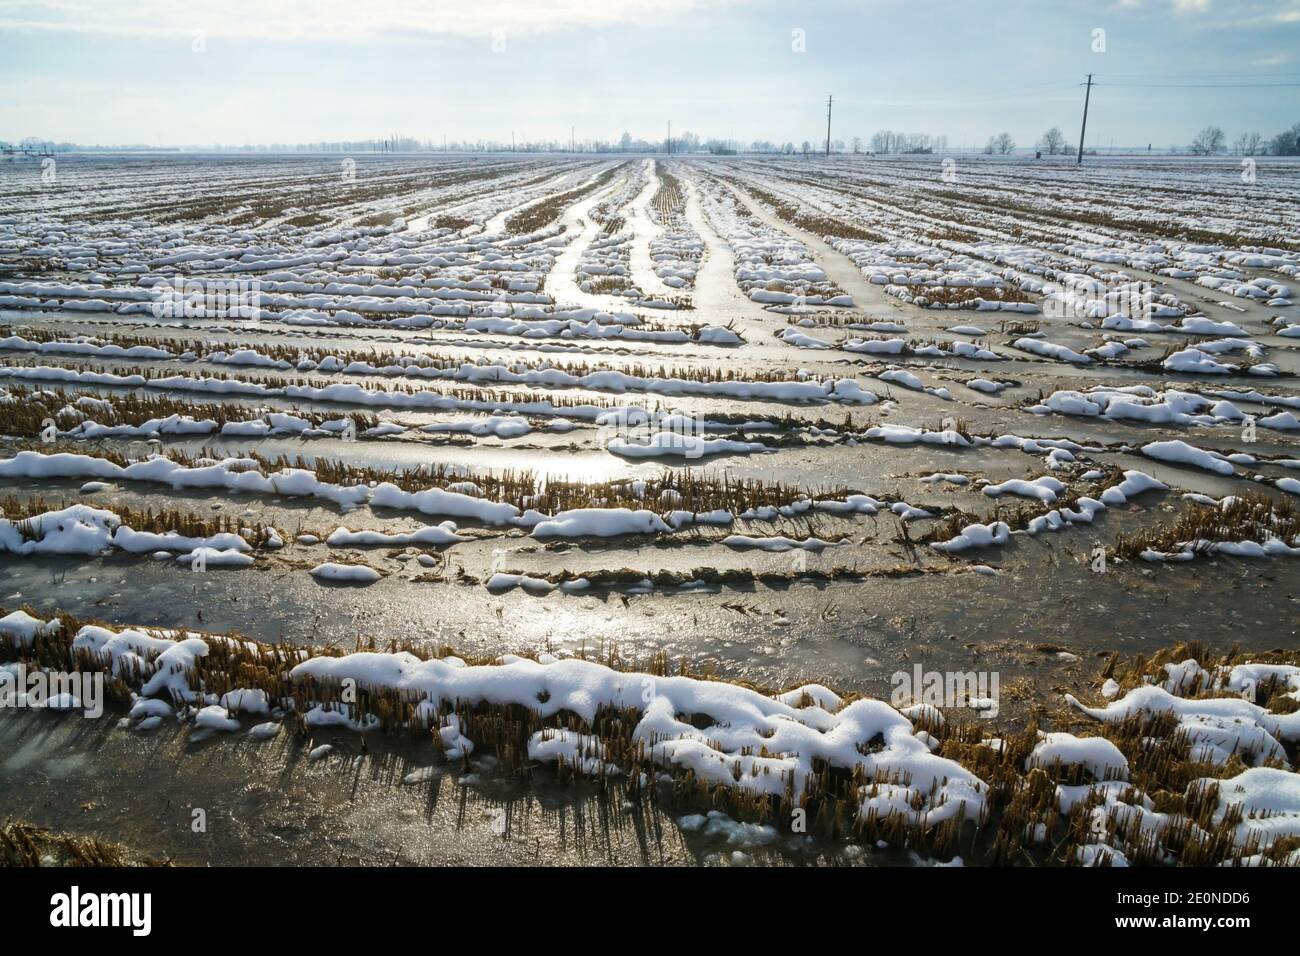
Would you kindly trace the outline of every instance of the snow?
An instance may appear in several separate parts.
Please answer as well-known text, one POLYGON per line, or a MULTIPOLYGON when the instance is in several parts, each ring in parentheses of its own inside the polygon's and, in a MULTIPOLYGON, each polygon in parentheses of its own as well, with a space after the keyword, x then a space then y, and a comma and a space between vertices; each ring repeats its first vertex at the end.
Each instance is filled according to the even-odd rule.
POLYGON ((825 548, 842 542, 829 542, 814 537, 802 540, 795 540, 784 536, 756 537, 736 534, 728 536, 722 540, 722 545, 742 550, 757 549, 773 552, 782 552, 798 549, 819 552, 825 548))
POLYGON ((128 713, 128 719, 171 718, 175 716, 174 710, 167 702, 154 698, 136 697, 128 713))
MULTIPOLYGON (((691 771, 699 780, 756 795, 779 796, 789 788, 798 800, 821 764, 862 775, 859 816, 895 814, 909 827, 930 827, 961 812, 972 820, 983 816, 985 784, 967 770, 933 752, 933 737, 917 729, 943 720, 933 707, 914 706, 899 710, 869 698, 844 699, 821 685, 804 685, 770 697, 746 687, 720 681, 619 671, 582 659, 504 657, 499 663, 470 665, 456 658, 423 660, 405 652, 315 657, 293 666, 288 676, 293 683, 353 680, 362 688, 400 691, 418 702, 413 719, 434 725, 451 760, 475 748, 455 714, 439 717, 443 706, 519 706, 534 710, 543 721, 563 717, 566 725, 537 731, 527 744, 530 760, 561 763, 593 776, 623 772, 600 739, 569 722, 569 715, 588 724, 606 707, 633 712, 633 737, 654 765, 691 771)), ((1300 835, 1300 797, 1295 774, 1259 764, 1287 758, 1280 742, 1300 740, 1300 713, 1274 714, 1239 697, 1185 698, 1155 684, 1139 687, 1097 709, 1084 706, 1067 694, 1066 703, 1094 719, 1116 724, 1138 714, 1173 713, 1196 758, 1222 765, 1235 754, 1256 766, 1225 781, 1199 780, 1194 786, 1219 786, 1216 820, 1238 803, 1247 811, 1238 827, 1239 844, 1260 836, 1264 849, 1281 837, 1300 835)), ((235 688, 216 699, 191 686, 196 660, 208 653, 210 642, 230 639, 86 627, 75 636, 73 647, 100 657, 114 674, 142 685, 129 714, 143 730, 175 715, 167 700, 194 703, 194 727, 209 732, 239 730, 238 714, 267 714, 271 703, 261 691, 235 688)), ((1133 805, 1124 802, 1129 768, 1124 755, 1107 739, 1057 732, 1040 734, 1024 768, 1078 768, 1094 785, 1057 787, 1062 813, 1098 792, 1118 834, 1127 819, 1137 833, 1159 833, 1173 824, 1173 817, 1155 812, 1144 795, 1133 805)), ((1300 667, 1247 662, 1209 673, 1190 659, 1166 668, 1167 686, 1181 693, 1207 689, 1236 694, 1260 681, 1275 680, 1283 691, 1300 699, 1300 667)), ((771 838, 762 824, 739 824, 709 813, 680 820, 683 829, 736 845, 764 845, 771 838)), ((313 706, 303 717, 308 727, 374 728, 374 717, 353 717, 344 705, 313 706)), ((281 725, 265 721, 249 730, 250 739, 270 739, 281 725)), ((332 744, 311 749, 308 760, 317 761, 332 752, 332 744)), ((16 620, 27 630, 42 625, 40 621, 16 620)), ((425 767, 419 781, 434 773, 425 767)))
POLYGON ((230 458, 191 468, 162 457, 153 457, 121 466, 111 461, 86 455, 67 453, 46 454, 32 451, 20 451, 10 459, 0 459, 0 477, 19 478, 76 478, 85 477, 158 483, 178 490, 184 488, 220 488, 224 490, 322 498, 346 508, 355 506, 370 497, 370 489, 363 485, 346 488, 318 481, 312 473, 299 469, 286 468, 268 475, 262 474, 256 461, 251 459, 230 458))
POLYGON ((986 524, 972 523, 964 528, 960 534, 946 541, 934 543, 931 547, 944 552, 953 553, 973 549, 1006 544, 1010 537, 1010 529, 1006 522, 999 521, 986 524))
POLYGON ((730 329, 714 326, 705 326, 697 333, 697 341, 708 344, 721 345, 739 345, 743 341, 739 335, 730 329))
POLYGON ((622 438, 612 438, 605 447, 610 453, 629 458, 683 457, 694 458, 724 454, 745 454, 774 451, 763 443, 739 441, 731 439, 713 439, 671 431, 659 431, 644 440, 630 440, 622 438))
POLYGON ((48 636, 59 633, 62 625, 56 618, 46 621, 32 616, 23 610, 16 610, 0 618, 0 636, 6 637, 11 645, 29 648, 37 637, 48 636))
POLYGON ((1093 781, 1116 780, 1126 780, 1128 776, 1128 762, 1121 751, 1110 741, 1102 737, 1091 737, 1081 738, 1065 732, 1045 733, 1040 731, 1038 740, 1025 762, 1025 770, 1038 767, 1049 769, 1058 764, 1063 767, 1078 767, 1085 771, 1093 781))
POLYGON ((263 741, 271 739, 279 735, 281 728, 279 724, 272 721, 260 723, 255 725, 248 730, 247 735, 248 739, 256 741, 263 741))
POLYGON ((232 713, 267 714, 271 713, 271 706, 265 691, 258 689, 239 688, 223 694, 218 703, 232 713))
POLYGON ((1170 354, 1162 364, 1167 371, 1196 374, 1231 374, 1237 370, 1232 366, 1217 362, 1208 354, 1200 349, 1192 347, 1170 354))
POLYGON ((1010 479, 1001 483, 986 485, 982 490, 987 497, 998 497, 1008 494, 1034 499, 1047 503, 1055 502, 1058 495, 1066 489, 1064 483, 1051 476, 1044 476, 1030 481, 1019 479, 1010 479))
POLYGON ((239 721, 231 717, 226 708, 218 705, 209 705, 200 709, 195 716, 194 721, 197 728, 228 732, 240 730, 239 721))
POLYGON ((1028 534, 1035 535, 1045 532, 1055 532, 1064 529, 1067 525, 1079 523, 1090 524, 1098 513, 1106 508, 1105 504, 1096 499, 1084 496, 1076 500, 1076 508, 1067 508, 1054 509, 1044 514, 1031 519, 1025 529, 1028 534))
POLYGON ((1075 851, 1075 859, 1082 867, 1129 867, 1129 862, 1125 854, 1116 848, 1103 844, 1092 843, 1078 846, 1075 851))
POLYGON ((1013 344, 1015 348, 1041 356, 1064 362, 1076 364, 1089 364, 1093 362, 1093 358, 1087 355, 1081 354, 1061 345, 1026 337, 1016 339, 1013 344))
POLYGON ((667 533, 672 530, 656 513, 645 510, 585 508, 560 512, 554 518, 537 523, 530 534, 537 538, 562 537, 611 537, 634 534, 650 534, 667 533))
POLYGON ((554 590, 556 586, 545 579, 522 574, 497 572, 492 574, 486 583, 487 589, 493 593, 500 593, 517 588, 521 588, 532 595, 544 595, 554 590))
POLYGON ((326 545, 336 548, 367 546, 391 546, 414 545, 443 546, 473 540, 470 536, 458 534, 456 524, 451 521, 445 521, 438 525, 425 526, 409 532, 382 532, 373 530, 351 531, 345 527, 339 527, 326 538, 326 545))
POLYGON ((1199 758, 1221 764, 1234 752, 1244 755, 1252 761, 1277 757, 1285 753, 1280 742, 1300 740, 1300 713, 1278 715, 1240 697, 1193 699, 1180 697, 1160 686, 1148 685, 1130 690, 1124 697, 1097 708, 1085 706, 1071 695, 1066 695, 1066 702, 1089 717, 1108 723, 1116 723, 1132 715, 1170 713, 1177 721, 1181 732, 1191 740, 1199 758))
POLYGON ((965 486, 970 484, 970 480, 967 476, 957 473, 933 473, 920 479, 921 483, 931 484, 943 482, 960 486, 965 486))
POLYGON ((883 441, 887 443, 904 445, 917 444, 950 445, 958 447, 970 446, 970 441, 962 434, 954 430, 929 431, 925 429, 899 425, 883 424, 868 428, 861 436, 867 439, 883 441))
POLYGON ((1203 778, 1193 784, 1199 789, 1217 788, 1217 802, 1212 816, 1215 823, 1221 822, 1233 808, 1239 808, 1241 819, 1236 828, 1237 842, 1244 844, 1249 840, 1257 840, 1260 849, 1267 849, 1280 839, 1300 837, 1300 774, 1277 768, 1254 767, 1226 780, 1203 778))
POLYGON ((1167 491, 1169 486, 1145 473, 1134 470, 1125 470, 1123 481, 1104 490, 1101 495, 1101 501, 1108 506, 1114 506, 1126 504, 1132 498, 1147 491, 1167 491))
POLYGON ((504 525, 519 517, 519 511, 514 505, 492 502, 457 492, 434 488, 413 492, 405 491, 390 483, 385 482, 367 490, 371 507, 389 508, 419 511, 426 514, 476 520, 486 525, 504 525))
POLYGON ((40 513, 18 521, 0 518, 0 551, 19 555, 54 554, 93 556, 111 548, 139 554, 161 550, 203 554, 209 558, 215 558, 214 564, 224 563, 246 565, 254 562, 243 553, 251 548, 241 536, 231 533, 222 533, 206 537, 187 537, 174 532, 161 533, 139 532, 123 525, 114 512, 78 504, 61 509, 40 513))
POLYGON ((73 650, 87 652, 102 660, 114 676, 124 676, 138 670, 149 671, 148 662, 153 662, 152 675, 140 686, 140 694, 146 697, 165 692, 176 700, 193 701, 197 696, 188 684, 187 673, 192 671, 198 658, 207 655, 209 648, 205 641, 196 637, 185 637, 179 640, 129 629, 115 632, 105 628, 87 625, 81 628, 72 640, 73 650))
POLYGON ((373 583, 383 577, 382 572, 367 566, 326 562, 315 566, 308 572, 319 580, 338 583, 368 584, 373 583))
POLYGON ((189 552, 177 556, 176 562, 188 564, 191 568, 228 567, 238 568, 251 566, 255 563, 252 556, 245 554, 238 548, 216 548, 203 546, 196 548, 189 552))
POLYGON ((831 713, 817 706, 797 708, 739 686, 684 677, 619 672, 591 662, 571 659, 544 664, 519 658, 499 665, 456 666, 436 659, 425 661, 401 652, 393 654, 359 653, 336 658, 317 658, 301 663, 290 673, 294 680, 355 679, 360 686, 405 689, 426 696, 420 712, 431 715, 442 701, 518 704, 536 710, 543 718, 569 711, 588 723, 602 706, 633 709, 640 714, 632 737, 646 743, 648 758, 660 765, 692 770, 700 780, 764 794, 781 794, 789 784, 797 795, 803 791, 815 760, 846 769, 858 767, 869 777, 909 773, 917 795, 917 820, 933 823, 950 816, 963 805, 969 818, 982 813, 984 784, 959 765, 931 753, 906 717, 882 702, 858 699, 831 713), (712 725, 701 729, 677 719, 678 714, 708 715, 712 725), (882 744, 863 754, 858 745, 879 736, 882 744))
POLYGON ((472 419, 446 423, 435 423, 424 426, 422 430, 431 433, 464 433, 479 436, 491 435, 504 439, 518 437, 529 433, 533 429, 526 419, 518 415, 502 416, 495 415, 480 419, 472 419))
POLYGON ((1180 440, 1151 442, 1141 447, 1141 452, 1147 457, 1175 464, 1183 464, 1204 469, 1223 475, 1233 475, 1235 470, 1232 464, 1222 455, 1192 446, 1180 440))
MULTIPOLYGON (((1069 534, 1063 554, 1179 516, 1199 500, 1160 500, 1166 485, 1139 471, 1112 480, 1113 466, 1194 467, 1217 499, 1241 486, 1278 496, 1300 493, 1300 478, 1277 479, 1300 409, 1288 377, 1297 327, 1273 313, 1293 311, 1300 254, 1270 247, 1277 224, 1186 188, 1186 163, 1126 164, 1123 183, 1091 174, 1063 191, 1051 168, 991 164, 965 192, 1021 188, 1067 229, 1021 231, 1004 208, 926 193, 922 165, 877 164, 872 185, 852 187, 848 158, 809 178, 798 159, 702 164, 680 158, 692 220, 647 207, 654 163, 638 160, 615 176, 600 212, 615 217, 607 237, 581 211, 525 236, 506 232, 509 213, 593 174, 507 173, 502 189, 427 183, 418 204, 469 222, 467 229, 432 228, 427 214, 398 228, 358 226, 357 209, 326 225, 94 222, 66 214, 68 196, 17 197, 0 245, 42 261, 41 278, 0 282, 0 305, 43 311, 33 331, 3 339, 13 382, 115 395, 140 390, 191 402, 188 412, 140 421, 106 399, 68 399, 58 434, 92 455, 46 454, 59 448, 17 443, 0 462, 0 481, 24 494, 51 490, 102 508, 56 515, 8 540, 23 550, 91 557, 123 549, 160 559, 128 567, 202 587, 246 585, 257 575, 226 575, 205 584, 180 572, 197 559, 308 567, 332 557, 370 577, 381 567, 438 568, 449 546, 498 599, 471 588, 465 599, 536 611, 600 604, 594 572, 631 563, 631 590, 651 589, 645 559, 700 557, 700 566, 788 568, 819 549, 855 565, 881 526, 958 514, 918 557, 925 570, 998 576, 954 578, 984 600, 1005 603, 1060 550, 1015 535, 1069 534), (226 507, 225 514, 296 514, 326 541, 248 532, 221 541, 138 534, 118 521, 112 491, 226 507), (697 466, 709 455, 743 475, 779 470, 793 500, 695 505, 681 498, 626 495, 623 478, 697 466), (869 226, 873 240, 826 239, 885 300, 857 297, 859 275, 836 272, 815 245, 748 213, 719 169, 834 221, 869 226), (144 328, 176 277, 256 276, 264 292, 257 308, 214 328, 208 319, 144 328), (574 512, 485 490, 478 464, 612 479, 619 491, 574 512), (345 462, 419 465, 430 445, 458 477, 335 484, 267 460, 326 452, 345 462), (340 418, 320 424, 329 403, 337 409, 402 410, 403 425, 385 421, 360 437, 402 437, 336 449, 340 418), (636 279, 645 297, 572 297, 566 269, 636 279), (177 449, 242 448, 187 462, 95 458, 110 449, 136 455, 149 437, 177 449), (635 409, 620 396, 649 395, 645 440, 623 435, 608 447, 592 433, 635 409), (700 309, 652 322, 644 314, 671 290, 714 282, 720 264, 722 285, 697 290, 700 309), (1079 208, 1100 209, 1135 183, 1132 225, 1080 226, 1079 208), (487 552, 499 541, 521 545, 511 572, 485 573, 487 552), (1278 372, 1265 393, 1224 384, 1230 372, 1278 372), (998 320, 1042 311, 1041 332, 999 334, 998 320), (1248 416, 1263 434, 1258 454, 1232 454, 1248 416), (1141 309, 1119 314, 1105 298, 1109 291, 1137 292, 1141 309), (704 427, 684 437, 665 424, 681 407, 704 427), (405 549, 364 570, 364 548, 405 549), (214 408, 231 397, 249 409, 231 421, 214 408), (850 282, 862 309, 834 314, 850 282), (960 310, 985 311, 986 326, 959 324, 960 310), (956 233, 933 228, 951 215, 965 223, 956 233), (875 495, 810 489, 864 487, 875 495), (877 189, 907 201, 880 204, 877 189), (1082 310, 1057 322, 1056 307, 1082 310)), ((945 811, 887 733, 861 740, 875 716, 831 695, 775 698, 801 715, 718 713, 688 720, 692 702, 675 686, 657 710, 646 701, 630 718, 656 746, 658 766, 702 767, 725 787, 742 757, 759 778, 822 767, 818 749, 843 745, 840 770, 858 769, 876 747, 898 750, 878 768, 900 776, 863 779, 862 805, 922 815, 945 811), (804 723, 805 732, 778 728, 782 748, 763 750, 775 722, 804 723)), ((105 641, 124 676, 135 657, 184 719, 213 704, 249 725, 243 705, 276 704, 225 686, 198 688, 184 658, 199 652, 158 648, 141 639, 105 641), (172 652, 167 677, 154 658, 172 652)), ((1238 739, 1261 761, 1289 742, 1266 716, 1200 710, 1179 717, 1197 752, 1219 762, 1238 739)), ((537 755, 603 773, 624 755, 603 753, 574 712, 555 713, 558 732, 537 739, 537 755)), ((553 660, 481 671, 467 691, 532 704, 537 691, 551 692, 553 660)), ((1300 541, 1179 543, 1169 561, 1204 547, 1220 555, 1268 556, 1300 550, 1300 541)), ((560 696, 609 703, 638 678, 588 672, 560 696)), ((304 717, 308 727, 363 727, 366 717, 325 704, 304 717)), ((30 642, 38 620, 14 613, 4 639, 30 642)), ((437 724, 450 749, 466 752, 468 729, 437 724)), ((1161 690, 1183 692, 1187 669, 1157 674, 1161 690)), ((41 587, 28 583, 7 604, 48 600, 41 587)), ((1252 570, 1222 561, 1188 574, 1221 575, 1252 570)), ((405 205, 384 197, 365 203, 364 215, 405 205)), ((431 665, 411 679, 450 687, 431 665)), ((391 576, 370 598, 392 598, 400 584, 391 576)), ((174 719, 145 705, 132 721, 174 719)), ((767 622, 790 636, 797 614, 767 622)), ((663 593, 649 603, 692 600, 663 593)), ((688 693, 731 694, 716 685, 688 693)))
POLYGON ((527 746, 527 752, 530 759, 543 763, 559 763, 587 775, 614 775, 620 772, 617 766, 607 761, 606 749, 600 738, 564 729, 549 729, 536 732, 531 736, 527 746))

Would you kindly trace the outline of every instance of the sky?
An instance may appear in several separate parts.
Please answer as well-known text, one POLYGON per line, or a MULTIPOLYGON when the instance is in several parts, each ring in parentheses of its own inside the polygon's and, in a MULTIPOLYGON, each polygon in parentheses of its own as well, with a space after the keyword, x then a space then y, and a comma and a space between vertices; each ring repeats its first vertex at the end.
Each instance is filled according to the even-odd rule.
POLYGON ((1095 73, 1087 145, 1183 145, 1209 123, 1223 127, 1230 141, 1243 132, 1273 133, 1300 121, 1300 0, 582 0, 116 0, 0 0, 0 141, 31 137, 93 145, 225 145, 356 140, 400 134, 431 141, 537 139, 615 140, 625 129, 635 138, 662 140, 667 129, 723 139, 816 142, 825 138, 827 96, 834 94, 833 138, 848 141, 884 129, 947 135, 951 146, 975 145, 1006 129, 1024 147, 1053 125, 1077 142, 1086 73, 1095 73))

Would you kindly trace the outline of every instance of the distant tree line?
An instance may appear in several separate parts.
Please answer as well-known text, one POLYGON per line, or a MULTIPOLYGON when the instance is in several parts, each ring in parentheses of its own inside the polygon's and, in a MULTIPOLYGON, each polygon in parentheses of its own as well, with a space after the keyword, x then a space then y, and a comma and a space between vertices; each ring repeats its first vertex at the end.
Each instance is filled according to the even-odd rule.
MULTIPOLYGON (((766 140, 745 141, 713 138, 705 140, 689 131, 668 139, 655 140, 635 139, 626 131, 615 142, 600 139, 504 141, 485 139, 435 141, 396 134, 389 137, 364 140, 282 144, 148 146, 142 145, 91 146, 26 137, 18 145, 44 148, 59 152, 82 150, 135 150, 168 149, 255 153, 460 152, 471 153, 511 151, 529 153, 555 152, 612 153, 707 153, 718 155, 749 153, 807 156, 824 152, 825 140, 780 143, 766 140)), ((1189 153, 1195 155, 1300 156, 1300 121, 1269 139, 1257 132, 1242 132, 1229 147, 1226 134, 1217 124, 1203 128, 1187 146, 1168 146, 1168 153, 1189 153)), ((861 136, 830 140, 831 153, 926 154, 949 150, 949 136, 879 130, 865 142, 861 136)), ((1076 150, 1058 127, 1051 127, 1033 147, 1048 155, 1073 155, 1076 150)), ((1008 155, 1018 148, 1012 133, 1004 131, 988 138, 981 151, 989 155, 1008 155)))
MULTIPOLYGON (((1226 135, 1221 127, 1214 125, 1203 128, 1186 147, 1170 146, 1168 152, 1173 153, 1187 152, 1194 155, 1207 156, 1230 153, 1239 156, 1273 155, 1278 156, 1300 156, 1300 122, 1269 139, 1257 132, 1243 132, 1229 148, 1226 135)), ((1052 127, 1038 140, 1037 149, 1050 155, 1068 155, 1075 152, 1075 147, 1069 144, 1058 127, 1052 127)), ((1014 149, 1014 143, 1006 132, 996 137, 991 137, 985 147, 984 153, 1005 153, 1014 149)))
MULTIPOLYGON (((871 138, 871 151, 878 154, 922 154, 946 150, 948 146, 948 137, 944 135, 934 135, 926 133, 905 133, 888 130, 879 130, 871 138)), ((854 152, 860 152, 860 142, 856 137, 854 152)))
MULTIPOLYGON (((1267 140, 1258 132, 1242 132, 1229 149, 1226 135, 1221 127, 1214 125, 1208 126, 1201 130, 1187 147, 1187 151, 1195 155, 1214 155, 1227 152, 1241 156, 1271 155, 1280 156, 1300 156, 1300 121, 1267 140)), ((1177 147, 1171 147, 1171 151, 1177 151, 1177 147)))

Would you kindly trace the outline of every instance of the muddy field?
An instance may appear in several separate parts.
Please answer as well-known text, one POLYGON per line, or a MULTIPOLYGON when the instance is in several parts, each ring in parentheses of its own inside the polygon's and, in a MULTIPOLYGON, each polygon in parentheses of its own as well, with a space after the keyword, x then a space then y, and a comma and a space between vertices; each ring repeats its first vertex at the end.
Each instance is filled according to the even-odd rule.
POLYGON ((942 860, 1095 862, 1300 862, 1300 792, 1295 783, 1300 460, 1299 161, 1261 159, 1250 183, 1234 160, 1110 159, 1090 162, 966 159, 489 156, 384 158, 66 157, 48 182, 37 164, 0 163, 0 653, 17 663, 104 669, 114 701, 101 722, 32 710, 0 716, 0 812, 181 862, 903 863, 942 860), (1001 691, 960 701, 894 693, 912 671, 997 675, 1001 691), (1235 778, 1246 823, 1195 781, 1235 778), (1167 738, 1169 766, 1146 766, 1150 738, 1167 738), (819 822, 808 832, 787 823, 803 808, 819 822), (201 837, 189 829, 194 806, 211 820, 201 837), (177 656, 191 631, 206 649, 177 656))

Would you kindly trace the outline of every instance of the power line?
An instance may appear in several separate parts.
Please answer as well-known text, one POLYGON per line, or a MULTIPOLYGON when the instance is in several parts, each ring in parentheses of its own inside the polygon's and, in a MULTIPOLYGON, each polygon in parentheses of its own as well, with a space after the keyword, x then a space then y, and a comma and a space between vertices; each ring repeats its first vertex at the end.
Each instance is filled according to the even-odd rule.
MULTIPOLYGON (((1300 73, 1211 73, 1189 71, 1185 73, 1136 73, 1094 74, 1094 86, 1144 88, 1287 88, 1300 85, 1300 73), (1251 79, 1259 82, 1204 82, 1217 79, 1251 79), (1167 78, 1184 78, 1194 82, 1160 82, 1167 78), (1139 82, 1148 79, 1155 82, 1139 82)), ((872 97, 842 97, 841 102, 848 105, 953 106, 969 103, 987 103, 998 100, 1017 101, 1032 99, 1041 94, 1069 91, 1082 84, 1057 81, 1037 85, 976 92, 963 91, 959 94, 927 93, 893 96, 888 94, 872 97)))
POLYGON ((1112 77, 1160 79, 1174 77, 1193 77, 1209 79, 1218 78, 1236 78, 1245 77, 1265 79, 1300 76, 1300 72, 1287 72, 1283 71, 1265 72, 1254 71, 1242 72, 1210 72, 1198 70, 1189 71, 1161 71, 1157 73, 1148 72, 1144 73, 1108 73, 1104 75, 1112 77))
POLYGON ((1278 83, 1236 83, 1214 84, 1200 83, 1178 84, 1098 83, 1096 85, 1112 88, 1183 88, 1206 89, 1243 88, 1251 89, 1262 88, 1295 87, 1300 86, 1300 82, 1278 83))
POLYGON ((1063 92, 1075 89, 1078 84, 1071 82, 1057 82, 1028 87, 1007 88, 979 93, 975 92, 963 93, 959 96, 954 96, 943 93, 935 93, 913 96, 841 97, 841 103, 851 105, 877 105, 883 103, 909 103, 919 105, 931 104, 944 105, 965 102, 986 102, 991 99, 1025 99, 1029 95, 1052 92, 1063 92))

